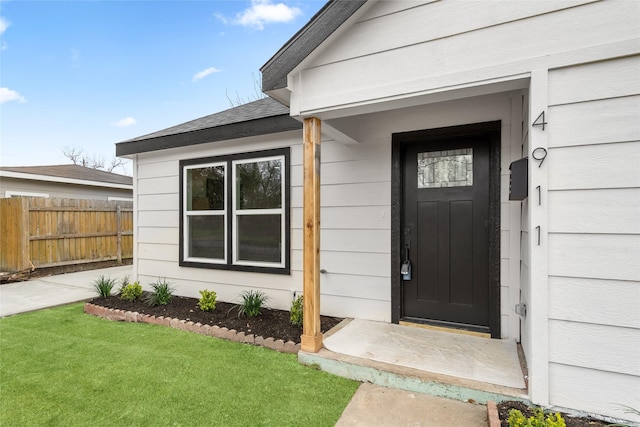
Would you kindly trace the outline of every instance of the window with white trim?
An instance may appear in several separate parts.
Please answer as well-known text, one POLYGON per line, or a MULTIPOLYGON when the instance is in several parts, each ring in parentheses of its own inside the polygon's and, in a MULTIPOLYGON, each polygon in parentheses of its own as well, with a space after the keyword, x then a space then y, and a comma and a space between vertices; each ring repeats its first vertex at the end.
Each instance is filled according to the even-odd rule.
POLYGON ((278 273, 289 274, 289 183, 288 170, 289 148, 203 159, 184 160, 180 162, 181 192, 181 215, 180 265, 184 266, 278 273))

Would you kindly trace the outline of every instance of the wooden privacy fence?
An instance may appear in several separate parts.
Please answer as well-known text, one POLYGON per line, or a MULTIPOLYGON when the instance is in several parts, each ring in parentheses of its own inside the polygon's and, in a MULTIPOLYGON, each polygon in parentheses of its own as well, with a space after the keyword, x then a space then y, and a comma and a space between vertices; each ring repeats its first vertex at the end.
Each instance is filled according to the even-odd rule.
POLYGON ((126 258, 132 258, 133 248, 133 203, 128 201, 113 201, 26 197, 0 198, 0 271, 21 271, 32 267, 42 268, 103 261, 121 261, 126 258))

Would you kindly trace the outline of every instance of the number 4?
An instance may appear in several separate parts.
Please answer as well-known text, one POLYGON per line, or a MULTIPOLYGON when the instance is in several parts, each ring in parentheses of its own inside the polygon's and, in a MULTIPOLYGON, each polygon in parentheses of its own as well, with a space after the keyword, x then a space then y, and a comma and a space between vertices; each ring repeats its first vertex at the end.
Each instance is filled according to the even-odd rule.
POLYGON ((545 129, 545 125, 548 124, 545 120, 545 112, 543 111, 536 119, 533 123, 532 126, 542 126, 542 130, 544 131, 545 129))

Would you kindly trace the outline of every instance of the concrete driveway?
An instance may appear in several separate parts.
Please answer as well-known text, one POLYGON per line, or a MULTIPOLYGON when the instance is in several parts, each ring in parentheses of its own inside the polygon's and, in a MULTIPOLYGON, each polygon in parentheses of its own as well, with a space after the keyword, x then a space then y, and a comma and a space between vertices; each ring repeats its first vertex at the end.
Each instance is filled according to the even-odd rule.
POLYGON ((132 265, 122 266, 64 274, 32 279, 28 281, 0 285, 0 317, 81 301, 97 296, 94 287, 94 281, 102 275, 120 281, 124 276, 132 274, 132 265))

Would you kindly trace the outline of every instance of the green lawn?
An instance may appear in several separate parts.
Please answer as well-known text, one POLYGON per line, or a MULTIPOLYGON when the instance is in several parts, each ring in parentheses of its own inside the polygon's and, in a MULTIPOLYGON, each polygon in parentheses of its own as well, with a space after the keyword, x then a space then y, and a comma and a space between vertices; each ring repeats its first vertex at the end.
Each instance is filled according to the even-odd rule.
POLYGON ((332 426, 337 421, 359 384, 355 382, 321 372, 298 364, 295 355, 283 354, 257 347, 235 343, 155 325, 113 322, 82 313, 82 303, 0 319, 0 426, 50 425, 55 426, 281 426, 332 426))

